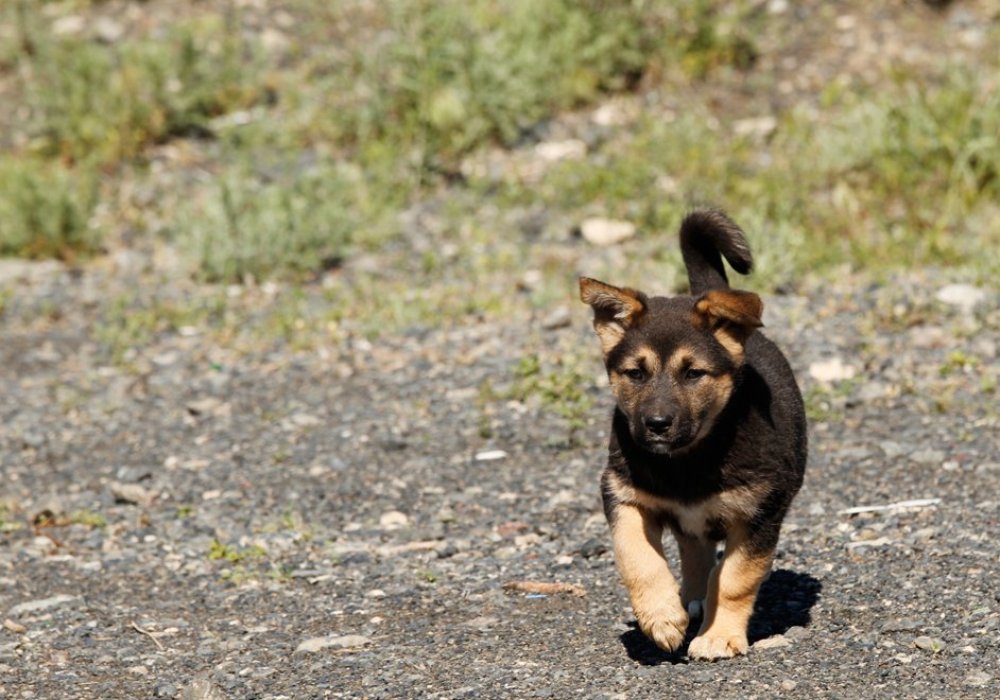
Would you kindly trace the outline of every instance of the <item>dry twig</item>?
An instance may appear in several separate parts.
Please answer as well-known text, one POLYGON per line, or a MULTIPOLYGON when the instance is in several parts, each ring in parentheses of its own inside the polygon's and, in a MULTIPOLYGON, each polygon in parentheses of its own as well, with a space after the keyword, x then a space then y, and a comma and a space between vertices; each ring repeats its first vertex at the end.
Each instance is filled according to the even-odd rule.
POLYGON ((513 581, 504 584, 503 589, 507 591, 517 591, 532 594, 548 594, 569 593, 577 597, 584 597, 587 591, 581 586, 573 584, 554 582, 518 581, 513 581))
POLYGON ((153 633, 140 627, 135 621, 130 621, 130 626, 136 631, 150 638, 154 643, 157 647, 161 652, 164 648, 161 642, 155 637, 153 633))

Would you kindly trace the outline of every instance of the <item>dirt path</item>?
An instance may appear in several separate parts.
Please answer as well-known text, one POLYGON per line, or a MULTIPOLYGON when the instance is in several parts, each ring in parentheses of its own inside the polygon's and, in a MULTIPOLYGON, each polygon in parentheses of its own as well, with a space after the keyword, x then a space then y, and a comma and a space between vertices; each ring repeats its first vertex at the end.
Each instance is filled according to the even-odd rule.
POLYGON ((997 348, 1000 338, 995 289, 951 288, 946 272, 917 272, 877 285, 858 279, 767 300, 767 331, 784 345, 804 387, 813 420, 808 480, 787 521, 776 567, 757 608, 749 657, 714 665, 663 656, 637 632, 610 554, 596 484, 603 459, 608 404, 585 307, 572 306, 566 321, 547 315, 346 345, 338 351, 235 353, 211 335, 189 328, 155 337, 123 366, 111 363, 94 338, 101 326, 88 292, 119 284, 97 272, 72 275, 54 269, 22 282, 6 311, 0 361, 0 444, 5 496, 0 554, 0 698, 604 697, 993 697, 998 675, 997 548, 997 348), (524 357, 535 355, 553 383, 572 366, 592 401, 573 440, 559 407, 524 389, 524 357), (504 591, 514 581, 573 584, 586 594, 504 591), (830 359, 839 359, 855 377, 826 384, 816 378, 830 359), (912 499, 935 499, 928 504, 882 508, 912 499))

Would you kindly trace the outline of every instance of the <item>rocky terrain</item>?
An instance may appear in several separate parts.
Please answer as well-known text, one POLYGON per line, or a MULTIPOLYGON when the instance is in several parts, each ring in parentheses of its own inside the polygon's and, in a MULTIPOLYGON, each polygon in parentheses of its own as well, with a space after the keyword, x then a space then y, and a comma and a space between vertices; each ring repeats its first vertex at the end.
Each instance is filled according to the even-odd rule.
POLYGON ((397 336, 373 343, 355 340, 331 352, 285 350, 258 354, 227 351, 192 326, 143 346, 128 371, 109 363, 93 339, 93 292, 117 283, 98 270, 72 275, 55 266, 13 265, 18 293, 7 309, 0 359, 4 501, 0 555, 0 695, 13 698, 600 697, 914 697, 993 698, 998 677, 997 547, 998 419, 995 394, 1000 326, 996 290, 960 284, 943 271, 913 272, 879 283, 853 278, 767 299, 767 332, 784 346, 801 379, 810 413, 812 450, 806 484, 787 520, 775 569, 757 604, 749 656, 720 664, 694 663, 658 652, 637 630, 610 555, 596 484, 604 455, 609 405, 586 308, 397 336), (526 358, 581 358, 574 376, 588 400, 577 428, 539 391, 525 391, 526 358), (518 581, 559 585, 518 591, 518 581))

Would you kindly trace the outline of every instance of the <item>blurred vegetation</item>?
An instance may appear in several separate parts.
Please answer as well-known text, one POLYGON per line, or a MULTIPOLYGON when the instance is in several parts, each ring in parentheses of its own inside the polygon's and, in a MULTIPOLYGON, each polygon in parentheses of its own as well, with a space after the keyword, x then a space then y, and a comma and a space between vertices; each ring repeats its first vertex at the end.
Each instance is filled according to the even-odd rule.
MULTIPOLYGON (((352 229, 377 242, 393 231, 383 223, 409 201, 457 173, 461 156, 491 143, 512 147, 531 137, 531 130, 558 112, 593 103, 604 94, 631 89, 642 76, 671 61, 688 60, 699 75, 721 62, 747 60, 742 36, 719 36, 709 2, 624 2, 407 0, 385 3, 296 0, 283 4, 288 30, 268 46, 232 2, 182 4, 153 31, 136 31, 111 42, 80 31, 53 32, 57 20, 73 11, 100 10, 101 3, 42 3, 14 0, 0 9, 0 67, 22 108, 0 114, 7 137, 1 166, 6 181, 23 177, 26 183, 0 193, 0 209, 15 223, 0 232, 0 251, 7 254, 70 258, 95 251, 88 220, 95 202, 66 184, 100 167, 113 189, 117 173, 148 169, 161 145, 182 138, 213 140, 223 152, 208 165, 218 180, 194 193, 196 201, 171 213, 164 227, 185 242, 205 278, 237 281, 245 277, 313 271, 348 252, 352 229), (20 164, 23 159, 40 159, 58 185, 52 193, 35 194, 37 163, 20 164), (36 221, 38 207, 60 211, 57 220, 36 221)), ((141 9, 164 13, 163 3, 147 2, 141 9)), ((173 195, 187 202, 189 191, 173 195)))
MULTIPOLYGON (((974 65, 943 61, 932 71, 894 69, 867 91, 832 80, 821 94, 798 95, 773 111, 774 123, 759 129, 736 129, 740 101, 752 87, 773 88, 755 69, 773 19, 754 2, 694 0, 399 0, 392 2, 297 0, 257 5, 226 0, 121 2, 119 17, 106 2, 9 0, 0 11, 0 255, 75 261, 137 239, 176 247, 187 257, 192 277, 213 283, 280 278, 298 283, 376 252, 382 258, 326 290, 340 309, 330 325, 355 315, 363 333, 503 310, 512 280, 532 268, 546 280, 529 291, 539 306, 567 295, 567 256, 541 245, 588 214, 626 218, 637 223, 641 235, 625 245, 637 264, 629 277, 650 271, 668 280, 678 255, 664 240, 693 202, 725 206, 751 233, 765 288, 786 285, 807 269, 821 272, 843 265, 872 270, 911 264, 967 265, 983 280, 996 276, 1000 243, 1000 55, 974 65), (587 159, 555 161, 530 178, 518 167, 488 167, 493 154, 529 155, 556 118, 594 107, 615 95, 650 95, 634 122, 587 140, 587 159), (518 227, 541 208, 541 222, 530 236, 518 227)), ((1000 34, 995 19, 985 38, 995 46, 1000 34)))

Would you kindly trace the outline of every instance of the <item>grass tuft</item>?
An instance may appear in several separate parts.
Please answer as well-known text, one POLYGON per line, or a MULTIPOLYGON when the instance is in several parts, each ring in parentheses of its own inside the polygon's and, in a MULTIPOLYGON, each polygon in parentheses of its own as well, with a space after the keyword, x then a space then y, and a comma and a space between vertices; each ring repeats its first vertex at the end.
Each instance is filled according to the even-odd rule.
POLYGON ((279 273, 301 276, 339 265, 347 254, 355 226, 351 196, 354 191, 354 185, 334 170, 326 168, 268 181, 242 168, 235 168, 204 189, 200 197, 186 212, 186 218, 180 232, 181 241, 197 260, 200 277, 211 282, 239 282, 248 279, 265 279, 279 273))
POLYGON ((90 219, 98 200, 98 180, 87 170, 73 170, 33 159, 17 159, 0 157, 0 256, 15 256, 33 259, 46 258, 57 258, 70 261, 93 254, 100 249, 100 236, 91 225, 90 219))

